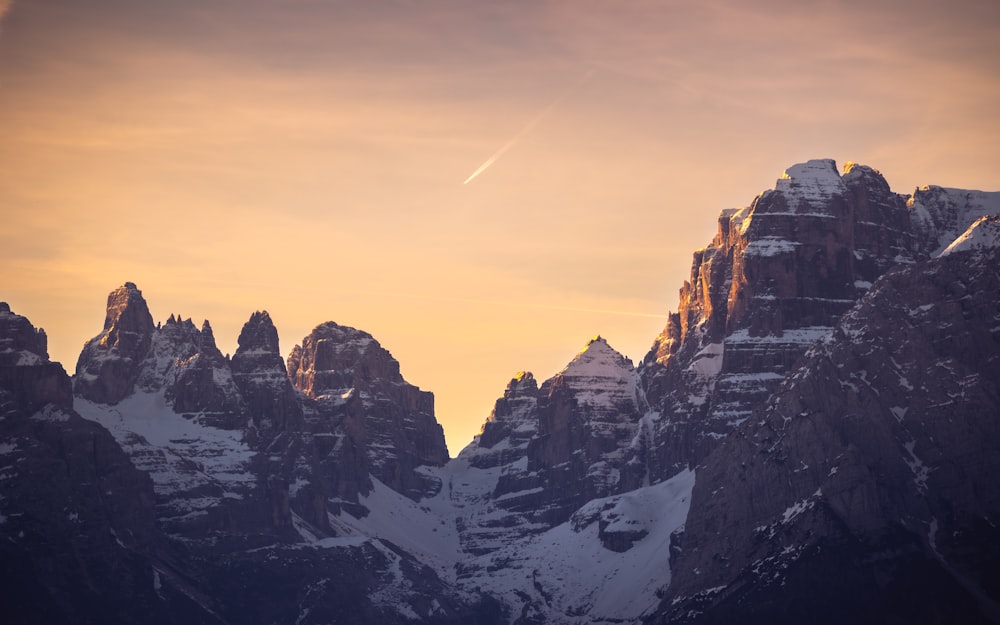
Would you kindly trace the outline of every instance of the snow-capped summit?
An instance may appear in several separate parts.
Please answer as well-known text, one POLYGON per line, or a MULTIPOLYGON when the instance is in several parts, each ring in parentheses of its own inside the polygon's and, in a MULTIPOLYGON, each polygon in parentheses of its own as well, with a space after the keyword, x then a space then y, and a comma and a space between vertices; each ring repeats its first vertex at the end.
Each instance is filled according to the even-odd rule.
POLYGON ((1000 246, 1000 217, 993 215, 987 215, 979 218, 961 235, 940 253, 940 257, 957 252, 962 252, 975 249, 992 248, 1000 246))
POLYGON ((846 189, 833 159, 812 160, 789 167, 776 182, 775 190, 785 195, 789 210, 796 213, 803 203, 812 206, 826 202, 835 195, 843 194, 846 189))
POLYGON ((580 351, 562 371, 561 374, 578 375, 585 372, 586 376, 604 373, 613 373, 623 369, 632 368, 631 361, 612 348, 602 336, 598 335, 589 341, 584 349, 580 351))
POLYGON ((577 401, 582 405, 592 408, 612 409, 624 403, 635 406, 637 401, 636 393, 638 378, 632 361, 615 350, 600 336, 596 336, 547 384, 553 384, 557 381, 573 390, 577 401))

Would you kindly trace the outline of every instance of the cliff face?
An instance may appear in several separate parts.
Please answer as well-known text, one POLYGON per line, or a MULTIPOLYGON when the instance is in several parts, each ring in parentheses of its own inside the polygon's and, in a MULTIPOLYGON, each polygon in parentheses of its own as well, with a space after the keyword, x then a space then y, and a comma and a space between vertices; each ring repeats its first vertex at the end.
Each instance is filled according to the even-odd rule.
POLYGON ((277 331, 266 311, 253 313, 241 331, 238 350, 231 360, 218 350, 209 322, 197 328, 190 319, 171 316, 164 324, 141 323, 141 333, 131 330, 134 320, 148 317, 148 307, 135 285, 127 284, 111 294, 105 330, 87 345, 80 357, 77 406, 91 427, 112 432, 119 453, 152 479, 151 503, 172 573, 187 582, 182 589, 209 613, 234 623, 390 623, 410 621, 413 614, 432 616, 436 622, 494 621, 495 606, 475 592, 459 596, 439 579, 438 572, 370 530, 359 533, 348 526, 378 511, 368 496, 392 488, 413 498, 440 491, 441 480, 417 469, 440 466, 448 459, 443 434, 433 415, 433 396, 404 382, 396 362, 369 334, 325 323, 294 350, 287 370, 279 353, 277 331), (114 336, 135 338, 128 345, 114 336))
MULTIPOLYGON (((338 462, 343 467, 360 467, 393 489, 415 498, 436 492, 441 486, 414 471, 419 465, 441 466, 449 459, 443 432, 433 415, 433 395, 407 383, 401 375, 399 364, 371 335, 355 329, 328 322, 318 326, 293 349, 289 357, 288 374, 293 383, 311 401, 311 406, 322 419, 338 423, 341 440, 336 446, 346 455, 338 462)), ((368 488, 360 484, 352 488, 366 492, 368 488)), ((344 492, 352 489, 343 484, 337 490, 344 492)))
POLYGON ((702 461, 674 581, 664 603, 665 622, 788 622, 800 619, 824 623, 894 619, 927 622, 930 614, 948 622, 992 622, 1000 616, 995 579, 1000 566, 999 534, 991 520, 1000 510, 1000 489, 993 477, 1000 468, 1000 399, 999 274, 1000 248, 965 252, 890 271, 839 323, 828 338, 808 349, 803 364, 760 411, 702 461))
POLYGON ((928 187, 906 197, 892 192, 882 175, 870 167, 849 163, 841 176, 832 160, 819 160, 793 166, 778 180, 773 190, 763 192, 745 209, 724 211, 719 219, 719 231, 709 246, 695 253, 690 280, 681 288, 677 314, 673 313, 639 369, 650 405, 659 413, 649 462, 658 476, 669 476, 684 466, 699 463, 712 449, 772 394, 810 344, 829 335, 836 320, 856 303, 879 276, 893 266, 912 263, 942 248, 981 215, 1000 212, 998 195, 928 187))
POLYGON ((36 329, 27 318, 13 313, 7 303, 0 301, 0 387, 7 388, 19 410, 30 414, 48 404, 53 404, 66 409, 72 408, 72 386, 61 365, 49 361, 46 335, 42 329, 36 329))
POLYGON ((482 474, 470 484, 484 492, 458 490, 455 499, 483 498, 489 500, 458 521, 463 550, 478 555, 489 553, 515 540, 542 532, 569 521, 571 514, 590 501, 630 490, 627 477, 638 473, 636 467, 626 466, 626 449, 635 443, 644 404, 633 364, 608 345, 604 338, 594 338, 565 368, 539 386, 531 373, 519 373, 508 385, 478 437, 457 458, 482 474))
POLYGON ((254 312, 243 327, 238 339, 238 348, 232 359, 231 365, 232 375, 243 400, 245 414, 258 435, 266 438, 279 432, 301 429, 302 421, 302 410, 301 403, 288 377, 284 360, 280 353, 277 331, 267 311, 254 312))
POLYGON ((155 523, 153 485, 148 475, 136 469, 106 429, 81 417, 74 411, 70 380, 60 364, 49 362, 44 333, 0 303, 0 553, 1 621, 12 624, 45 622, 98 623, 214 623, 218 621, 183 594, 163 559, 162 542, 155 523))
POLYGON ((134 283, 126 282, 123 286, 113 291, 108 297, 103 332, 86 343, 77 364, 74 382, 76 394, 99 403, 114 404, 130 394, 139 376, 141 363, 149 352, 154 328, 153 321, 145 301, 134 283))

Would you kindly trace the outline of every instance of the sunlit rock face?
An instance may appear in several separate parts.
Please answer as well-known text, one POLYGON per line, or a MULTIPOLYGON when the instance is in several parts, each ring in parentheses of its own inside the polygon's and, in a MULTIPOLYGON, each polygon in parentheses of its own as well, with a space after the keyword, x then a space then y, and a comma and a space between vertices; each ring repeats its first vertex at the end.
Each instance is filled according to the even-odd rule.
POLYGON ((827 338, 806 350, 802 364, 751 418, 702 461, 674 578, 662 609, 663 623, 874 622, 995 622, 997 589, 993 581, 1000 566, 1000 531, 992 521, 1000 512, 1000 486, 994 477, 1000 469, 1000 337, 997 330, 1000 319, 1000 247, 988 245, 891 270, 841 319, 827 338))
POLYGON ((217 347, 211 327, 207 319, 199 330, 190 319, 183 320, 173 315, 163 324, 155 326, 142 293, 133 283, 126 283, 109 295, 103 332, 86 343, 79 358, 74 383, 76 395, 99 404, 116 404, 137 392, 163 392, 166 400, 179 413, 196 414, 202 419, 230 429, 243 428, 242 400, 233 379, 228 360, 217 347))
POLYGON ((108 297, 103 331, 86 344, 78 359, 74 384, 75 392, 82 397, 101 403, 114 404, 132 393, 140 372, 140 366, 149 352, 155 327, 146 303, 135 283, 127 282, 122 286, 111 292, 108 297))
MULTIPOLYGON (((433 394, 407 383, 401 375, 399 364, 370 334, 331 322, 318 326, 293 349, 288 359, 288 375, 298 389, 312 401, 313 409, 325 418, 336 420, 340 425, 338 435, 346 437, 336 444, 337 449, 351 456, 352 460, 340 463, 343 468, 360 466, 395 490, 417 497, 434 492, 441 485, 415 472, 416 467, 423 465, 440 466, 448 460, 448 454, 443 433, 433 414, 433 394)), ((367 488, 358 483, 358 488, 367 492, 367 488)))
POLYGON ((690 279, 682 286, 678 307, 641 365, 641 375, 650 405, 659 413, 649 463, 657 475, 667 476, 703 458, 775 390, 810 344, 830 334, 837 319, 864 295, 878 277, 892 267, 931 257, 981 215, 1000 212, 1000 194, 926 188, 908 197, 893 193, 878 170, 848 162, 841 176, 832 160, 816 160, 790 167, 772 189, 760 194, 746 209, 722 211, 717 235, 709 245, 695 253, 690 279))

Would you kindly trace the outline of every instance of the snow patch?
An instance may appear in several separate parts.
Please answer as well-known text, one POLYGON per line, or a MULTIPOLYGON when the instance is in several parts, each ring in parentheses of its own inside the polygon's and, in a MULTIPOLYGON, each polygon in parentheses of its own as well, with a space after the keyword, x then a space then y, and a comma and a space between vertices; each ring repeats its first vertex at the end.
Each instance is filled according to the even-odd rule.
POLYGON ((915 451, 916 441, 911 441, 903 444, 908 456, 903 458, 904 462, 907 464, 914 475, 914 483, 920 493, 927 493, 927 481, 932 470, 916 455, 915 451))
POLYGON ((775 185, 775 190, 785 195, 790 210, 794 211, 798 210, 801 203, 814 204, 825 203, 835 195, 839 195, 845 193, 845 186, 837 169, 835 161, 831 159, 818 159, 795 165, 787 169, 777 181, 775 185))
POLYGON ((745 255, 750 256, 759 256, 768 257, 795 252, 796 248, 799 243, 771 236, 765 236, 750 242, 745 249, 745 255))
MULTIPOLYGON (((459 542, 453 507, 445 494, 415 502, 390 488, 372 476, 373 488, 367 496, 359 497, 359 503, 370 512, 359 520, 346 511, 329 517, 330 525, 339 536, 385 538, 434 568, 445 579, 454 580, 454 567, 459 558, 459 542)), ((420 467, 422 472, 446 478, 447 468, 420 467)), ((297 526, 297 530, 302 534, 302 529, 297 526)))
POLYGON ((176 520, 190 519, 204 514, 227 498, 238 499, 255 487, 257 481, 248 468, 254 452, 244 443, 241 431, 219 429, 179 415, 168 404, 162 391, 138 391, 113 406, 98 404, 79 398, 75 399, 75 408, 80 415, 105 427, 127 453, 137 468, 150 474, 156 493, 170 513, 169 518, 176 520))
POLYGON ((709 344, 696 353, 687 369, 701 377, 708 378, 717 376, 722 369, 724 352, 724 344, 720 342, 709 344))

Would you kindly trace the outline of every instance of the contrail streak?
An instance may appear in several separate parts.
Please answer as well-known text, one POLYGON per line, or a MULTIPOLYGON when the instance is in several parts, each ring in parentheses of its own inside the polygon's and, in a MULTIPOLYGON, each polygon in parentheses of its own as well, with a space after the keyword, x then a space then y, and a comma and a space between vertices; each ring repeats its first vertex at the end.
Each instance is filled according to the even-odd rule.
POLYGON ((492 165, 507 151, 528 133, 560 103, 573 92, 589 80, 595 71, 591 70, 579 81, 573 85, 555 99, 512 138, 503 145, 495 152, 466 179, 463 183, 464 186, 469 183, 492 165))

